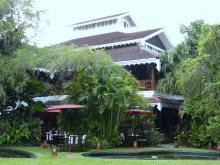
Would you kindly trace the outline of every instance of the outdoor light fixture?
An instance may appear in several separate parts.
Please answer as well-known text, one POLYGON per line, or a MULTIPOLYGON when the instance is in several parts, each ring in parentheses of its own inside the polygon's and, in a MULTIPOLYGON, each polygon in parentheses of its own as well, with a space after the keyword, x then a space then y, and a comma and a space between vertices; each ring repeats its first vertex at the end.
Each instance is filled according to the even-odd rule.
POLYGON ((137 148, 138 146, 137 141, 133 141, 133 148, 137 148))
POLYGON ((43 148, 48 148, 48 145, 46 140, 44 140, 43 144, 43 148))
POLYGON ((97 144, 96 151, 100 151, 101 149, 101 147, 100 142, 97 142, 97 144))
POLYGON ((220 152, 220 144, 218 144, 217 147, 217 152, 220 152))
POLYGON ((208 144, 208 149, 212 149, 212 146, 210 141, 208 144))
POLYGON ((57 156, 57 150, 56 146, 52 146, 52 156, 57 156))

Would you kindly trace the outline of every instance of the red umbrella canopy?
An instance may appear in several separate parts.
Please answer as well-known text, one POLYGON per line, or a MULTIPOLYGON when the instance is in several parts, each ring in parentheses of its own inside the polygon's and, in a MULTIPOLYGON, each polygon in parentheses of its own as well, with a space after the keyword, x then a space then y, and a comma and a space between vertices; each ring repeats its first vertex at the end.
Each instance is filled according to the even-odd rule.
POLYGON ((57 105, 50 107, 46 109, 46 112, 60 112, 62 110, 67 109, 71 109, 82 108, 86 106, 74 104, 65 104, 63 105, 57 105))
POLYGON ((153 112, 140 109, 130 109, 125 111, 122 113, 129 115, 139 115, 137 114, 146 115, 153 115, 153 112))

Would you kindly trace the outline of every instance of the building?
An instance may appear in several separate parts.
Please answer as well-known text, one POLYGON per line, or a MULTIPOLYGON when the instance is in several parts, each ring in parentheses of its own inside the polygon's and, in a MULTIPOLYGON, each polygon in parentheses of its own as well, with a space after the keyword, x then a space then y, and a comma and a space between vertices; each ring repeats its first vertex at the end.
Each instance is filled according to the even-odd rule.
MULTIPOLYGON (((161 62, 159 58, 160 54, 164 51, 172 48, 172 44, 163 28, 159 28, 141 31, 137 31, 137 26, 131 15, 128 13, 122 13, 114 15, 100 18, 82 22, 71 25, 75 38, 71 40, 61 43, 63 44, 70 45, 74 44, 80 46, 86 45, 95 50, 100 49, 104 49, 111 56, 115 63, 122 66, 134 75, 142 88, 139 94, 150 100, 152 108, 156 111, 157 115, 156 124, 163 132, 169 135, 175 132, 178 120, 178 113, 184 99, 182 96, 170 95, 156 91, 156 85, 159 79, 159 74, 161 70, 161 62)), ((42 98, 35 98, 35 101, 40 100, 44 102, 44 103, 64 99, 51 96, 42 100, 42 98)))
POLYGON ((135 22, 130 14, 127 12, 82 22, 71 25, 74 34, 77 38, 64 42, 63 44, 71 45, 72 44, 80 46, 86 45, 95 50, 100 49, 104 49, 111 56, 115 63, 122 66, 134 75, 143 89, 138 93, 151 101, 151 106, 157 109, 157 125, 164 133, 170 134, 174 132, 176 128, 178 120, 178 113, 184 99, 182 96, 170 95, 156 91, 155 88, 159 78, 159 74, 161 70, 161 62, 159 58, 160 54, 164 51, 172 48, 172 44, 163 28, 152 29, 143 31, 137 31, 137 27, 135 22))

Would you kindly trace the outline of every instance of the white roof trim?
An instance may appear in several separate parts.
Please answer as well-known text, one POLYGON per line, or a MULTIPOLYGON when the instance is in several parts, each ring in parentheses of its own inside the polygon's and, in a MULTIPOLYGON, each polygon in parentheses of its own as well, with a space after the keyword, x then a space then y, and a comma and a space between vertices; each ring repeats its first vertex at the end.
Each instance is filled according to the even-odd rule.
POLYGON ((152 90, 154 91, 138 91, 138 95, 139 94, 146 98, 150 98, 154 96, 159 96, 157 97, 173 100, 180 101, 184 101, 184 97, 179 95, 171 95, 156 91, 152 90))
MULTIPOLYGON (((180 101, 184 101, 184 97, 179 95, 170 95, 156 91, 152 90, 150 91, 138 91, 137 93, 142 96, 146 98, 151 98, 155 96, 158 96, 159 98, 163 98, 171 100, 180 101)), ((163 107, 173 108, 177 108, 179 110, 182 105, 183 104, 173 104, 161 102, 157 102, 159 103, 150 103, 150 104, 152 107, 156 105, 157 105, 157 109, 160 111, 161 111, 163 107)))
POLYGON ((150 39, 157 35, 158 35, 161 40, 167 49, 172 48, 172 45, 170 41, 166 36, 164 29, 161 29, 151 34, 146 36, 146 37, 130 40, 115 42, 104 44, 103 44, 92 46, 90 47, 93 49, 103 48, 116 46, 129 44, 134 43, 140 43, 145 42, 145 41, 150 39), (159 35, 162 34, 163 34, 164 32, 164 35, 159 35))
POLYGON ((140 37, 139 39, 129 40, 117 42, 113 42, 111 43, 98 45, 92 46, 90 47, 93 49, 103 48, 116 46, 129 44, 134 43, 142 42, 141 41, 140 37))
POLYGON ((152 107, 157 106, 157 108, 160 112, 161 111, 163 107, 170 108, 175 108, 179 110, 179 109, 181 105, 173 104, 164 103, 158 102, 160 103, 150 103, 150 104, 152 107))
POLYGON ((144 59, 133 60, 123 61, 119 61, 114 63, 122 66, 128 65, 143 64, 150 63, 148 64, 152 63, 156 63, 157 66, 156 67, 159 72, 161 69, 161 63, 159 59, 153 58, 148 58, 144 59))
MULTIPOLYGON (((169 46, 166 48, 169 49, 173 47, 173 44, 166 30, 164 29, 162 30, 165 32, 163 32, 166 38, 169 42, 169 46)), ((161 38, 159 39, 163 40, 161 38)), ((160 36, 159 35, 159 37, 160 37, 160 36)), ((163 42, 164 41, 162 41, 162 42, 163 42)), ((165 46, 166 46, 166 45, 165 44, 165 46)))
POLYGON ((159 30, 151 34, 146 36, 147 37, 142 38, 145 40, 148 40, 156 36, 157 35, 158 35, 164 32, 164 30, 162 29, 159 30))
POLYGON ((90 21, 88 20, 83 23, 77 23, 69 26, 73 26, 71 27, 74 28, 87 25, 93 24, 101 22, 115 19, 119 19, 125 17, 126 16, 130 16, 130 14, 129 13, 125 13, 117 16, 106 18, 101 19, 97 18, 99 20, 92 20, 90 21))
POLYGON ((173 44, 172 44, 170 39, 169 39, 167 34, 165 30, 163 29, 161 29, 143 38, 144 40, 148 40, 156 36, 157 34, 166 48, 167 49, 169 49, 173 47, 173 44))

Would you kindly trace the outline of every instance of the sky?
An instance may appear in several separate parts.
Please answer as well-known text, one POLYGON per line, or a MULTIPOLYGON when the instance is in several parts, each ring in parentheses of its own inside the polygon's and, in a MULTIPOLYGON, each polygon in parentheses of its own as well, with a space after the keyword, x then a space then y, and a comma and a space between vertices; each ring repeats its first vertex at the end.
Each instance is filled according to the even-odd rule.
POLYGON ((74 34, 69 25, 79 22, 125 12, 129 12, 137 24, 139 30, 145 30, 163 27, 166 31, 170 40, 174 46, 182 41, 183 37, 180 33, 179 27, 183 24, 187 26, 193 21, 200 19, 204 20, 207 23, 213 24, 220 23, 220 0, 35 0, 36 9, 43 10, 46 12, 41 16, 40 29, 37 37, 34 41, 40 47, 48 46, 54 44, 74 38, 74 34))

